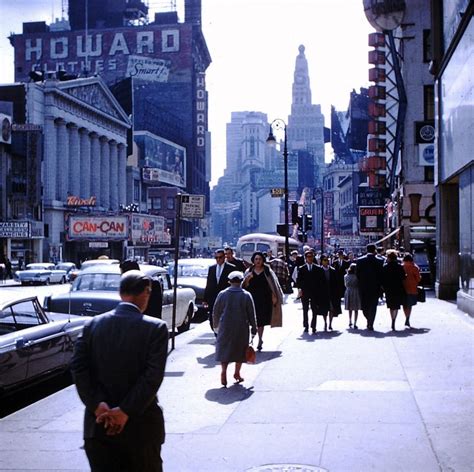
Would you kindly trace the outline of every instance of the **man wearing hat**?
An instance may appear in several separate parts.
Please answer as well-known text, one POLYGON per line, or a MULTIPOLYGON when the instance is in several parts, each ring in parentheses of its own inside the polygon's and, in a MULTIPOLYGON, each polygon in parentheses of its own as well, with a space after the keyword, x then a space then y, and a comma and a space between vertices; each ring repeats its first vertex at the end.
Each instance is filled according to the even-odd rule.
POLYGON ((246 350, 249 343, 249 326, 253 336, 257 333, 257 324, 254 304, 251 294, 241 288, 241 283, 244 277, 242 272, 234 270, 227 277, 230 284, 228 288, 219 293, 215 302, 212 315, 214 328, 217 332, 216 349, 216 360, 221 362, 221 383, 225 388, 227 385, 227 367, 230 362, 235 362, 234 380, 237 384, 244 380, 241 376, 241 369, 242 363, 246 361, 246 350))
POLYGON ((71 365, 72 374, 79 395, 85 406, 84 431, 85 449, 92 472, 122 470, 152 472, 162 472, 161 447, 165 437, 163 413, 158 403, 157 392, 163 380, 168 348, 168 329, 165 322, 143 314, 149 300, 151 291, 151 279, 141 272, 134 269, 122 274, 119 291, 122 302, 112 311, 95 317, 85 325, 82 335, 77 340, 71 365))

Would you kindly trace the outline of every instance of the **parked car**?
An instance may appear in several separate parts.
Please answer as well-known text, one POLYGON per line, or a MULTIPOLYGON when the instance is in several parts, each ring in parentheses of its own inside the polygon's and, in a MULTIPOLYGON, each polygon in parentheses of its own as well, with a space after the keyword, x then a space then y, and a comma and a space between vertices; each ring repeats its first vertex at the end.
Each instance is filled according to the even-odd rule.
POLYGON ((32 284, 43 284, 47 285, 51 283, 66 283, 68 277, 66 270, 56 269, 55 265, 51 263, 34 263, 26 265, 26 270, 16 271, 14 277, 18 281, 23 285, 32 284))
MULTIPOLYGON (((121 274, 119 264, 96 264, 79 272, 68 293, 50 295, 45 298, 45 305, 48 310, 64 312, 77 315, 94 316, 112 310, 120 302, 119 287, 121 274)), ((167 324, 170 329, 172 325, 173 299, 173 291, 169 275, 165 269, 158 266, 141 264, 139 268, 149 276, 160 281, 163 288, 163 295, 162 318, 167 324)), ((189 288, 177 288, 176 326, 179 333, 188 329, 195 312, 195 292, 189 288)))
POLYGON ((80 268, 73 269, 70 273, 70 281, 72 281, 76 278, 80 271, 81 271, 90 267, 98 265, 119 264, 120 262, 119 260, 115 259, 103 258, 99 258, 101 259, 96 259, 86 260, 82 262, 80 268))
POLYGON ((67 281, 71 281, 71 275, 75 270, 76 272, 77 268, 75 264, 71 262, 62 262, 57 264, 55 268, 58 270, 64 270, 66 271, 67 281))
MULTIPOLYGON (((186 259, 178 259, 178 266, 177 283, 178 287, 183 287, 192 288, 196 294, 196 300, 197 312, 195 316, 195 321, 203 321, 208 318, 208 313, 207 309, 203 307, 204 295, 209 267, 216 263, 215 259, 209 258, 190 258, 186 259)), ((174 282, 174 264, 172 263, 168 266, 168 270, 172 282, 174 282)))
POLYGON ((46 314, 36 296, 25 297, 23 293, 10 291, 1 293, 0 310, 0 396, 46 379, 55 374, 67 370, 73 351, 75 341, 89 318, 69 315, 62 313, 50 313, 46 314))

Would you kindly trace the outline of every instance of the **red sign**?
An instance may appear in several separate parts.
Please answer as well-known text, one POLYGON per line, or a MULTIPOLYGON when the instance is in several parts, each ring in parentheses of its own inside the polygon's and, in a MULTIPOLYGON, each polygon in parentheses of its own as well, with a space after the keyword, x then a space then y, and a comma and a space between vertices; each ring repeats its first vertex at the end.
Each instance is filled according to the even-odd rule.
POLYGON ((96 197, 92 196, 86 199, 75 196, 68 196, 66 201, 66 205, 68 206, 72 206, 76 207, 81 206, 95 206, 96 204, 96 197))
POLYGON ((68 233, 69 239, 102 239, 125 240, 128 236, 128 221, 127 217, 121 216, 69 216, 68 233))

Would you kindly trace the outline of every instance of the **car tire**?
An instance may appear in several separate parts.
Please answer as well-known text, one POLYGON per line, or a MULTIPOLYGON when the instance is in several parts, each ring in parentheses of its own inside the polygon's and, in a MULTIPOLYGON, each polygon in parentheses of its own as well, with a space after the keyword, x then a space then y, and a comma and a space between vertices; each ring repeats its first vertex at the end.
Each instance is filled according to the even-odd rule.
POLYGON ((48 278, 46 279, 44 284, 47 285, 51 284, 50 283, 50 279, 48 278))
POLYGON ((194 310, 192 304, 188 309, 186 316, 183 322, 177 329, 178 333, 182 333, 189 330, 193 316, 194 310))

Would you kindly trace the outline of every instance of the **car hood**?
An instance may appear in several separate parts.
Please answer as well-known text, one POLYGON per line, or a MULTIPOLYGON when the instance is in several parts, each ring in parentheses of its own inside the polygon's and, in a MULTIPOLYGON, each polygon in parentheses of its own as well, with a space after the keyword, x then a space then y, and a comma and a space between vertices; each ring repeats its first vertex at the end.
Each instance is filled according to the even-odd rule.
POLYGON ((179 286, 185 287, 189 287, 193 288, 195 287, 205 289, 207 281, 207 278, 199 277, 178 277, 177 282, 179 286))

